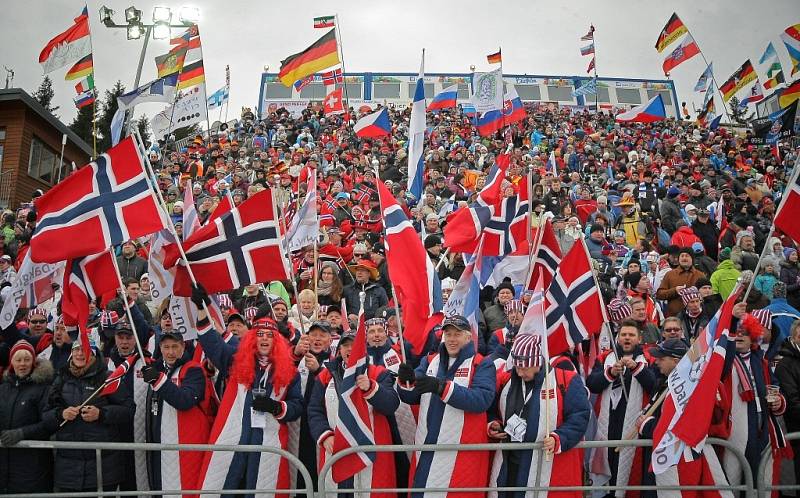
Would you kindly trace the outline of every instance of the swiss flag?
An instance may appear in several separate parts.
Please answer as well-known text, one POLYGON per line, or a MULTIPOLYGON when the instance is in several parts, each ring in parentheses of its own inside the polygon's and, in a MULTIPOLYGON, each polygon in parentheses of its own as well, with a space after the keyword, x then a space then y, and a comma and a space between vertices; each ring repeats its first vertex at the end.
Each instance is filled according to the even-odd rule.
POLYGON ((344 107, 342 95, 343 89, 339 88, 329 93, 325 98, 323 102, 324 108, 323 110, 324 114, 336 114, 344 112, 344 107))

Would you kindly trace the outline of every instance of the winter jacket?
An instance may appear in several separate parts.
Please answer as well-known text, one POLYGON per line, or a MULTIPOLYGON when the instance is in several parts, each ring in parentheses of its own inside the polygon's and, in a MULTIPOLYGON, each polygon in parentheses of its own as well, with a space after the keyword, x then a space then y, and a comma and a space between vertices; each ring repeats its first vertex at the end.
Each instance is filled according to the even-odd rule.
POLYGON ((676 316, 684 307, 682 300, 676 290, 677 286, 683 285, 687 287, 694 286, 698 279, 705 277, 702 272, 693 267, 688 270, 683 270, 680 266, 667 272, 661 282, 656 294, 657 299, 668 301, 665 316, 676 316))
POLYGON ((705 255, 701 254, 696 256, 694 260, 694 267, 701 271, 709 278, 717 268, 718 265, 716 261, 705 255))
POLYGON ((131 258, 127 258, 123 256, 117 257, 117 263, 120 274, 123 280, 126 278, 133 278, 139 281, 142 275, 147 272, 147 268, 148 264, 146 260, 136 255, 131 258))
POLYGON ((703 223, 696 219, 691 226, 692 231, 700 240, 705 250, 706 255, 716 261, 718 257, 718 244, 720 232, 715 223, 711 222, 703 223))
POLYGON ((775 370, 775 375, 779 380, 781 391, 786 400, 786 411, 783 416, 788 432, 795 432, 800 430, 800 347, 788 339, 783 342, 779 353, 781 358, 775 370))
POLYGON ((740 245, 735 245, 731 252, 730 259, 739 271, 750 270, 755 272, 758 262, 759 256, 757 253, 750 251, 743 251, 740 245))
POLYGON ((677 229, 676 224, 681 218, 682 220, 681 209, 676 200, 667 198, 663 200, 659 209, 661 220, 661 227, 670 234, 674 233, 677 229))
POLYGON ((366 319, 374 318, 378 308, 388 305, 388 297, 384 288, 371 281, 365 285, 356 283, 346 286, 343 290, 343 296, 346 301, 348 313, 355 314, 360 307, 360 299, 359 295, 363 288, 365 294, 364 311, 366 319))
MULTIPOLYGON (((24 440, 47 440, 59 425, 53 414, 46 412, 48 390, 54 376, 54 371, 50 361, 39 359, 30 375, 21 379, 9 371, 5 371, 0 388, 0 431, 12 429, 22 429, 24 440)), ((52 452, 33 449, 7 449, 0 446, 0 494, 47 492, 52 490, 52 452)))
POLYGON ((703 242, 695 234, 690 227, 686 226, 680 226, 672 235, 671 240, 671 244, 682 248, 690 247, 696 242, 703 242))
POLYGON ((790 305, 795 308, 800 309, 800 266, 797 264, 792 265, 789 261, 785 261, 780 264, 781 270, 780 277, 780 281, 786 284, 786 291, 787 299, 790 305))
POLYGON ((754 285, 755 289, 762 293, 766 297, 771 300, 773 297, 773 287, 778 281, 777 277, 772 274, 761 274, 763 275, 758 275, 755 279, 754 285))
POLYGON ((709 277, 712 285, 712 289, 715 293, 719 293, 723 300, 727 299, 733 290, 741 272, 736 268, 731 260, 724 260, 719 265, 714 273, 709 277))
MULTIPOLYGON (((121 435, 132 420, 135 408, 132 396, 125 383, 121 383, 116 392, 105 396, 96 396, 90 404, 99 408, 101 413, 99 419, 93 422, 86 422, 79 416, 59 428, 55 435, 56 441, 101 442, 121 442, 121 435)), ((48 414, 62 420, 62 413, 65 408, 82 404, 105 380, 109 374, 106 359, 99 354, 88 370, 79 377, 75 377, 70 371, 68 366, 61 370, 54 381, 50 391, 48 405, 52 413, 48 414)), ((55 471, 54 482, 56 487, 71 490, 97 490, 97 480, 96 457, 94 450, 60 449, 55 452, 55 471)), ((114 485, 122 482, 128 469, 124 467, 124 454, 119 451, 102 451, 103 486, 114 485)))

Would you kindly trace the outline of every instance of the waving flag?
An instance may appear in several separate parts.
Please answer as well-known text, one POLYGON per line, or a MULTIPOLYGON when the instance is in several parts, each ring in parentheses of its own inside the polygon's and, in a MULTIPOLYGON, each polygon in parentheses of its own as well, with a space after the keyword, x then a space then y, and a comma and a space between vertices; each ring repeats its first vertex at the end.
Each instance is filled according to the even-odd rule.
POLYGON ((433 98, 426 110, 429 111, 436 111, 457 107, 458 84, 454 84, 444 89, 433 98))
POLYGON ((588 45, 580 48, 580 52, 582 56, 585 56, 590 55, 595 53, 595 50, 594 43, 592 43, 588 45))
POLYGON ((796 160, 794 167, 793 177, 789 184, 790 186, 786 194, 783 198, 776 212, 774 220, 774 225, 797 243, 800 243, 800 224, 797 223, 797 213, 800 213, 800 160, 796 160))
POLYGON ((335 16, 323 16, 319 17, 315 17, 313 20, 313 24, 314 28, 331 28, 335 26, 335 16))
POLYGON ((284 239, 285 240, 289 251, 294 251, 310 245, 318 238, 320 231, 319 223, 317 215, 317 178, 314 170, 309 169, 307 193, 303 203, 298 211, 293 218, 284 239))
POLYGON ((187 180, 184 192, 183 225, 183 238, 188 239, 196 230, 200 229, 201 226, 194 199, 191 179, 187 180))
POLYGON ((323 101, 323 111, 325 115, 336 114, 340 114, 345 112, 344 103, 342 96, 343 88, 339 88, 330 92, 323 101))
POLYGON ((594 39, 594 35, 595 27, 592 25, 590 25, 589 31, 579 39, 582 41, 589 41, 594 39))
POLYGON ((779 106, 783 109, 788 108, 793 102, 797 101, 800 97, 800 78, 794 82, 783 89, 779 97, 779 106))
POLYGON ((708 87, 708 82, 712 79, 713 75, 713 62, 709 63, 707 67, 701 75, 696 84, 694 88, 694 92, 705 92, 708 87))
MULTIPOLYGON (((365 320, 363 309, 359 314, 359 322, 353 345, 340 385, 341 396, 338 406, 337 418, 334 434, 333 454, 348 448, 375 444, 372 420, 369 405, 364 397, 365 393, 356 384, 357 377, 365 373, 368 368, 367 345, 365 320)), ((376 461, 376 452, 358 452, 347 455, 335 462, 332 467, 332 479, 338 483, 350 478, 376 461)))
POLYGON ((587 74, 591 72, 594 68, 595 70, 595 57, 592 57, 592 58, 587 68, 586 72, 587 74))
POLYGON ((750 60, 744 62, 740 68, 732 74, 730 78, 719 87, 720 91, 723 95, 724 102, 729 101, 734 95, 748 84, 755 80, 757 76, 750 60))
POLYGON ((171 102, 174 100, 178 82, 178 73, 171 74, 147 83, 132 91, 121 95, 117 98, 118 108, 112 119, 111 126, 112 144, 116 145, 120 139, 126 111, 133 108, 140 103, 153 102, 171 102))
POLYGON ((100 393, 101 396, 106 396, 112 394, 118 390, 125 376, 135 364, 138 361, 139 357, 138 353, 134 353, 125 358, 107 377, 104 382, 104 386, 100 393))
POLYGON ((159 208, 143 168, 142 160, 132 138, 128 138, 109 150, 88 166, 80 169, 35 201, 39 221, 30 242, 31 259, 35 262, 56 262, 102 252, 111 246, 121 244, 128 240, 153 233, 165 227, 164 212, 159 208))
POLYGON ((593 269, 584 240, 579 239, 563 259, 545 295, 546 303, 545 309, 548 338, 551 354, 556 355, 569 351, 582 341, 599 333, 604 323, 608 321, 605 315, 605 307, 593 274, 593 269))
POLYGON ((53 297, 54 293, 52 283, 62 284, 63 278, 64 262, 52 263, 34 263, 30 257, 30 250, 25 256, 10 289, 9 296, 4 299, 0 316, 0 329, 4 329, 14 322, 19 307, 28 308, 33 308, 37 305, 53 297))
POLYGON ((764 96, 761 85, 756 77, 756 83, 751 89, 747 97, 743 98, 740 102, 738 108, 743 109, 745 108, 750 104, 763 100, 764 96))
POLYGON ((677 40, 682 35, 689 31, 679 18, 674 12, 660 33, 655 45, 656 50, 660 53, 668 46, 677 40))
POLYGON ((637 106, 626 112, 621 113, 617 115, 616 120, 620 122, 638 122, 647 123, 664 120, 666 119, 666 111, 662 96, 658 94, 643 105, 637 106))
POLYGON ((65 75, 65 79, 67 81, 85 77, 93 74, 93 57, 91 53, 75 63, 65 75))
POLYGON ((337 41, 334 28, 324 35, 302 52, 291 55, 282 61, 278 77, 283 84, 287 87, 291 87, 293 83, 307 76, 315 74, 317 71, 331 67, 340 64, 337 41))
POLYGON ((534 285, 541 278, 544 290, 549 287, 562 261, 562 256, 559 244, 549 218, 546 222, 537 229, 536 238, 536 244, 533 249, 534 255, 533 263, 534 267, 530 273, 530 279, 525 288, 534 290, 534 285))
POLYGON ((668 393, 662 405, 662 413, 653 433, 653 471, 658 474, 665 472, 668 468, 678 463, 688 447, 694 448, 700 446, 707 436, 714 404, 716 400, 716 391, 721 379, 721 375, 726 356, 733 306, 741 292, 741 288, 736 288, 693 343, 691 347, 668 377, 668 393))
POLYGON ((391 131, 391 124, 389 120, 387 109, 385 107, 377 111, 363 117, 356 122, 353 129, 358 137, 365 138, 375 138, 389 135, 391 131))
MULTIPOLYGON (((247 285, 291 278, 283 254, 279 231, 278 213, 274 205, 271 190, 264 190, 249 198, 237 207, 208 223, 184 241, 183 246, 194 275, 209 293, 229 291, 247 285)), ((181 264, 176 275, 174 295, 191 296, 191 287, 187 270, 181 264)), ((180 257, 177 247, 169 246, 164 261, 165 269, 174 267, 180 257)))
POLYGON ((209 109, 213 109, 221 106, 229 100, 229 86, 227 85, 221 88, 213 93, 208 97, 208 102, 207 104, 209 109))
POLYGON ((713 120, 715 113, 715 107, 714 98, 709 98, 704 108, 698 115, 697 119, 697 123, 702 126, 708 124, 709 120, 713 120))
POLYGON ((482 252, 484 256, 505 256, 513 253, 527 240, 530 223, 528 218, 529 202, 527 187, 527 182, 522 182, 519 194, 502 199, 486 225, 483 229, 481 238, 483 247, 482 252))
POLYGON ((296 81, 293 85, 296 91, 299 92, 314 80, 314 76, 313 74, 296 81))
POLYGON ((793 75, 800 70, 800 24, 796 24, 789 27, 781 34, 781 38, 790 57, 792 64, 791 75, 793 75))
POLYGON ((510 162, 510 155, 502 154, 497 157, 495 164, 490 169, 483 188, 480 192, 476 201, 467 208, 456 211, 449 219, 444 228, 444 246, 449 247, 451 251, 472 253, 483 230, 493 215, 501 199, 501 185, 510 162))
POLYGON ((477 348, 478 341, 481 285, 480 279, 483 268, 484 258, 482 254, 482 244, 479 243, 478 247, 469 259, 465 255, 465 268, 444 306, 442 313, 444 317, 455 315, 465 316, 470 324, 473 341, 477 348))
POLYGON ((491 54, 487 55, 487 62, 490 64, 495 64, 502 63, 502 57, 501 52, 499 49, 498 52, 491 54))
POLYGON ((595 79, 590 79, 579 88, 575 89, 572 93, 573 97, 589 95, 593 95, 597 93, 597 83, 595 79))
POLYGON ((333 70, 321 74, 322 81, 325 86, 328 86, 336 84, 340 84, 344 82, 343 74, 341 68, 337 68, 333 70))
POLYGON ((782 67, 778 55, 771 41, 759 60, 759 64, 763 65, 765 64, 769 65, 766 71, 767 78, 764 84, 764 88, 768 90, 773 88, 780 84, 785 82, 782 67))
POLYGON ((508 85, 504 98, 502 110, 490 111, 485 113, 478 118, 477 127, 481 136, 488 136, 493 134, 505 127, 522 120, 527 116, 521 100, 517 93, 514 85, 508 85))
POLYGON ((412 106, 409 128, 408 159, 408 174, 407 189, 418 202, 421 198, 423 189, 423 176, 425 171, 424 158, 424 146, 426 123, 426 105, 424 87, 424 49, 419 73, 416 83, 412 106))
POLYGON ((392 194, 382 182, 376 182, 379 195, 385 230, 385 244, 387 265, 389 270, 389 278, 394 285, 397 292, 396 298, 402 309, 402 316, 404 323, 403 335, 405 340, 411 345, 415 354, 420 354, 427 340, 428 328, 428 320, 441 306, 441 288, 433 265, 417 233, 392 194))
POLYGON ((78 17, 74 18, 73 23, 68 29, 50 40, 42 50, 39 56, 39 62, 42 66, 45 74, 58 69, 91 53, 91 44, 88 11, 85 6, 78 17))
POLYGON ((691 35, 688 33, 678 47, 674 49, 664 61, 662 65, 662 70, 667 77, 673 69, 682 63, 700 53, 699 47, 698 46, 691 35))

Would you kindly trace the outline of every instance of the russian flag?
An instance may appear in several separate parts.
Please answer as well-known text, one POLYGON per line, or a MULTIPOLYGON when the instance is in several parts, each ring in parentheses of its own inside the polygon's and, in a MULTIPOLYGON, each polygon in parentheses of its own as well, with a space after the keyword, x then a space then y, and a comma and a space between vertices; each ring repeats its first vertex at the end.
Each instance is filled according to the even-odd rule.
POLYGON ((635 107, 628 111, 617 115, 616 121, 621 122, 638 122, 647 123, 664 120, 666 119, 666 112, 664 103, 660 94, 652 98, 646 103, 639 106, 635 107))
POLYGON ((457 104, 457 95, 458 85, 456 84, 446 88, 436 95, 428 106, 426 111, 436 111, 451 108, 455 108, 457 104))
POLYGON ((358 122, 353 126, 357 136, 363 138, 372 138, 390 135, 391 126, 388 115, 387 108, 384 107, 379 111, 367 115, 358 120, 358 122))

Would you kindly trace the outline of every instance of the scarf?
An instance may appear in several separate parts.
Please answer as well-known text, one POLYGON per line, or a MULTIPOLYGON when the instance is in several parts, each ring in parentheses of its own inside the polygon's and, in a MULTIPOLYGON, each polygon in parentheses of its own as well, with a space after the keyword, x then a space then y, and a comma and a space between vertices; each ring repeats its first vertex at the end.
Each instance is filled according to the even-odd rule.
POLYGON ((261 370, 266 370, 266 369, 269 364, 269 358, 268 356, 260 355, 257 354, 256 358, 258 363, 258 365, 261 370))
POLYGON ((331 294, 332 288, 332 282, 325 282, 321 280, 318 280, 317 285, 317 295, 327 296, 331 294))
POLYGON ((702 313, 702 308, 695 312, 690 311, 687 307, 686 312, 687 314, 690 318, 695 319, 702 313))
POLYGON ((95 355, 91 355, 86 364, 82 367, 76 367, 70 360, 68 367, 71 374, 76 378, 81 378, 94 364, 96 360, 95 355))

